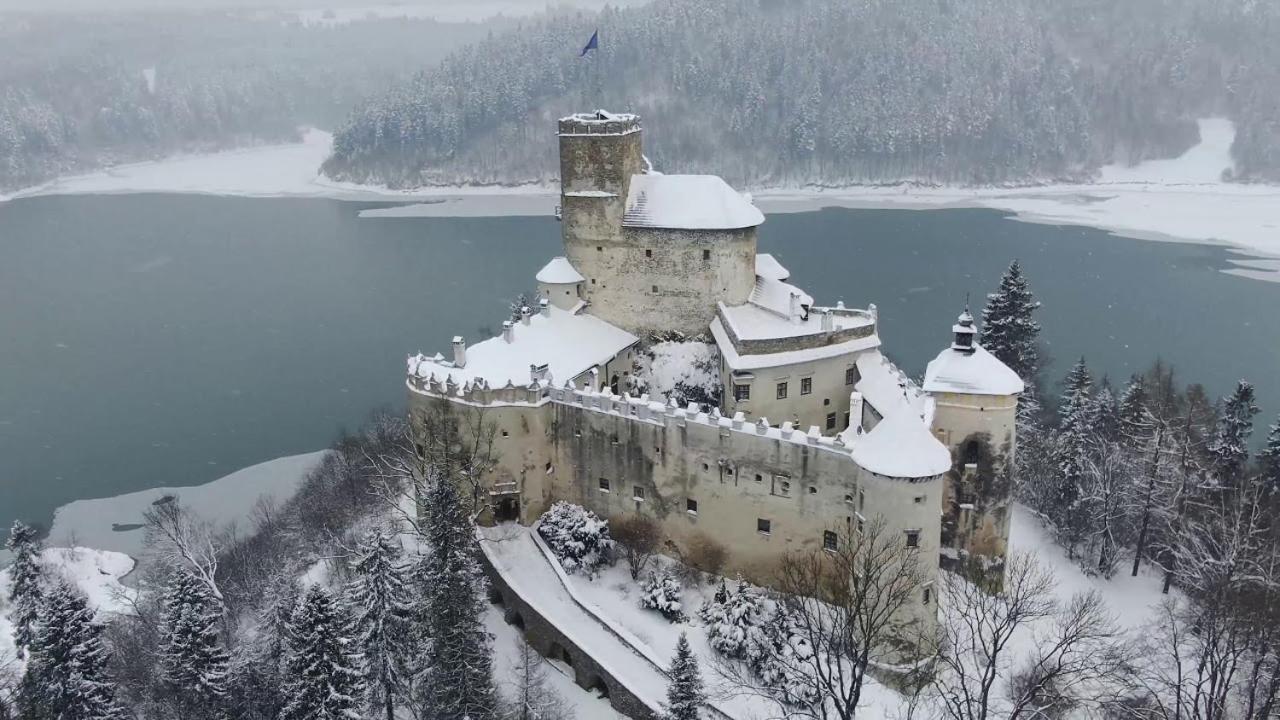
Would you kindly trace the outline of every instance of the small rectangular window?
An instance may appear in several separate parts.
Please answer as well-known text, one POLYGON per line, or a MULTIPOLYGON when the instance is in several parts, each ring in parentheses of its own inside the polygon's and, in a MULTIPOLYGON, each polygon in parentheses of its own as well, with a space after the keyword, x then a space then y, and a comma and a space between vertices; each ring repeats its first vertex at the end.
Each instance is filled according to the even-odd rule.
POLYGON ((812 378, 806 376, 805 378, 801 378, 800 393, 802 395, 807 395, 812 393, 812 378))
POLYGON ((643 501, 645 498, 645 488, 637 485, 633 487, 633 499, 639 501, 643 501))
POLYGON ((777 399, 786 399, 788 394, 788 384, 786 381, 777 383, 777 399))
POLYGON ((762 474, 756 474, 754 480, 755 478, 755 482, 762 482, 763 478, 762 474))
POLYGON ((645 254, 647 258, 651 258, 652 256, 652 250, 650 249, 645 249, 645 254))
POLYGON ((836 421, 837 417, 836 413, 833 412, 826 415, 826 430, 834 430, 836 426, 836 421))
POLYGON ((858 495, 858 507, 859 511, 865 511, 865 491, 860 488, 858 495))
POLYGON ((851 366, 845 369, 845 385, 855 385, 859 378, 859 374, 856 366, 851 366))
POLYGON ((658 286, 656 285, 652 285, 650 290, 654 293, 658 293, 658 286))
POLYGON ((914 504, 922 504, 925 502, 926 496, 922 495, 914 496, 914 504))
POLYGON ((599 490, 605 492, 610 492, 610 480, 606 478, 602 477, 599 480, 599 490))
POLYGON ((932 587, 926 587, 923 589, 922 600, 923 605, 930 605, 932 592, 931 594, 932 587))
POLYGON ((825 550, 831 551, 835 551, 837 548, 838 539, 837 534, 833 531, 824 531, 823 536, 823 546, 825 550))
POLYGON ((702 252, 702 256, 704 261, 709 261, 711 258, 711 251, 708 249, 704 249, 702 252))
POLYGON ((505 437, 509 437, 509 433, 506 429, 501 431, 501 436, 505 438, 505 437))
POLYGON ((750 385, 734 384, 734 399, 737 401, 746 401, 750 399, 750 385))
POLYGON ((767 535, 771 534, 771 521, 768 519, 757 518, 757 532, 767 535))
POLYGON ((686 501, 686 509, 689 514, 697 515, 698 511, 698 501, 689 497, 686 501))
POLYGON ((910 548, 919 548, 919 530, 908 530, 906 533, 906 545, 910 548))

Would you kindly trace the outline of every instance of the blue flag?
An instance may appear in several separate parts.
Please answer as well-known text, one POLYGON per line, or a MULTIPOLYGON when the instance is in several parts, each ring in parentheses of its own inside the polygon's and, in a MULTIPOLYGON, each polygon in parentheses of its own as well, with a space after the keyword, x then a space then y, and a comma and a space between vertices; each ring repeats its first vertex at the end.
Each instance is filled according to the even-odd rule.
POLYGON ((589 51, 594 49, 598 49, 599 46, 598 41, 598 30, 595 30, 580 54, 580 58, 586 56, 589 51))

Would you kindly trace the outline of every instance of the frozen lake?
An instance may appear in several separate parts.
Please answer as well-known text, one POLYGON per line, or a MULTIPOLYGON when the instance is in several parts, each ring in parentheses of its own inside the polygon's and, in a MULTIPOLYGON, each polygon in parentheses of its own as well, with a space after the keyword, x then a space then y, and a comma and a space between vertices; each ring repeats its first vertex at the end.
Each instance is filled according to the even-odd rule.
MULTIPOLYGON (((374 407, 401 407, 405 354, 447 349, 454 333, 476 340, 500 327, 510 298, 533 287, 533 273, 559 249, 559 227, 552 217, 356 218, 359 211, 389 205, 316 199, 256 199, 190 195, 87 195, 24 198, 0 205, 0 527, 19 516, 47 525, 55 507, 77 499, 204 483, 259 461, 324 448, 344 427, 355 428, 374 407)), ((1160 355, 1219 396, 1240 376, 1255 381, 1268 424, 1280 409, 1280 284, 1224 274, 1233 253, 1222 247, 1129 240, 1088 228, 1010 222, 1001 211, 982 209, 905 210, 830 209, 768 216, 759 249, 775 254, 792 272, 795 281, 823 301, 879 305, 887 353, 914 375, 948 342, 951 323, 971 291, 977 307, 1010 260, 1018 256, 1045 306, 1041 315, 1055 379, 1080 353, 1119 383, 1160 355)))

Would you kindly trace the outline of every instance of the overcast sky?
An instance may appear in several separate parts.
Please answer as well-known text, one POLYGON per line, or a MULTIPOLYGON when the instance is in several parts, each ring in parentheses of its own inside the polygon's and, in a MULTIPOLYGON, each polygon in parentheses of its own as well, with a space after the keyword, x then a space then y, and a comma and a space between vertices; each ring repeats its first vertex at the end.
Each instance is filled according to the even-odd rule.
POLYGON ((0 0, 0 13, 7 10, 38 11, 100 11, 150 9, 223 8, 298 9, 315 10, 329 8, 378 8, 380 14, 389 13, 399 6, 416 16, 432 16, 443 21, 473 20, 486 18, 500 13, 509 16, 534 14, 551 5, 565 5, 584 8, 598 9, 606 5, 623 6, 643 4, 646 0, 537 0, 0 0))

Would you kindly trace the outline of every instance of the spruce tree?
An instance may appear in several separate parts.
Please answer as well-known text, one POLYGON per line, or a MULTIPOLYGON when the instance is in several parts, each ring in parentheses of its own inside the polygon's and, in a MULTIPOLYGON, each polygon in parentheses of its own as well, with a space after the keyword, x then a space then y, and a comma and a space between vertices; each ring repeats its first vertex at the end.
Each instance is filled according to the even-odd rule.
POLYGON ((425 633, 430 639, 428 656, 422 683, 425 687, 422 714, 435 720, 489 720, 497 715, 491 663, 491 639, 481 623, 484 608, 481 596, 483 579, 476 557, 478 551, 472 526, 453 481, 445 477, 438 480, 430 490, 426 508, 426 528, 427 552, 419 566, 417 579, 423 590, 422 604, 418 614, 425 624, 425 633))
POLYGON ((14 629, 14 643, 20 658, 33 641, 42 600, 42 568, 40 562, 40 544, 34 529, 19 521, 14 521, 6 546, 13 554, 13 561, 9 569, 10 587, 7 600, 11 609, 11 619, 14 629))
POLYGON ((1153 423, 1153 417, 1148 405, 1148 398, 1145 386, 1140 376, 1133 376, 1123 391, 1119 402, 1118 417, 1121 442, 1131 448, 1137 448, 1150 433, 1153 423))
POLYGON ((115 689, 107 674, 108 654, 102 639, 102 626, 95 621, 93 612, 78 591, 64 581, 54 583, 45 596, 38 628, 29 647, 28 666, 18 690, 18 715, 26 720, 123 720, 128 716, 115 699, 115 689))
POLYGON ((1271 426, 1263 449, 1259 454, 1259 463, 1260 479, 1263 497, 1274 498, 1280 498, 1280 418, 1275 425, 1271 426))
POLYGON ((360 720, 364 689, 359 657, 344 608, 322 587, 313 584, 308 590, 289 624, 290 651, 286 673, 285 694, 287 701, 280 714, 281 720, 360 720))
POLYGON ((1122 436, 1122 427, 1120 407, 1108 380, 1104 377, 1092 402, 1090 417, 1093 434, 1103 440, 1110 442, 1118 442, 1122 436))
POLYGON ((982 313, 982 324, 981 345, 1018 374, 1028 386, 1034 385, 1039 372, 1039 360, 1038 339, 1041 325, 1033 319, 1033 313, 1040 307, 1029 288, 1018 261, 1014 260, 1002 277, 998 290, 988 295, 988 302, 982 313))
POLYGON ((1092 381, 1085 360, 1080 358, 1064 380, 1065 389, 1059 406, 1060 422, 1055 454, 1058 492, 1049 514, 1057 526, 1061 538, 1067 546, 1069 556, 1074 557, 1076 544, 1086 535, 1089 517, 1084 513, 1078 512, 1085 470, 1092 441, 1092 381))
POLYGON ((412 635, 408 620, 412 608, 406 586, 400 547, 388 533, 372 530, 362 540, 352 567, 354 577, 347 589, 349 603, 356 615, 354 623, 355 637, 364 659, 365 680, 369 691, 369 707, 375 711, 381 710, 387 720, 394 720, 394 708, 403 691, 411 650, 412 635))
POLYGON ((1240 380, 1232 394, 1225 400, 1216 431, 1208 449, 1215 476, 1219 484, 1225 486, 1234 486, 1247 465, 1249 450, 1248 445, 1252 432, 1254 418, 1259 411, 1255 401, 1255 394, 1252 385, 1244 380, 1240 380))
POLYGON ((227 693, 229 654, 219 644, 218 627, 221 617, 220 603, 211 594, 207 585, 186 572, 179 569, 171 579, 165 599, 161 621, 162 646, 160 650, 163 679, 175 694, 179 711, 184 718, 213 718, 222 716, 227 693))
POLYGON ((676 649, 676 653, 669 672, 670 680, 668 688, 664 720, 698 720, 701 708, 706 700, 696 657, 692 653, 685 633, 681 633, 676 649))

